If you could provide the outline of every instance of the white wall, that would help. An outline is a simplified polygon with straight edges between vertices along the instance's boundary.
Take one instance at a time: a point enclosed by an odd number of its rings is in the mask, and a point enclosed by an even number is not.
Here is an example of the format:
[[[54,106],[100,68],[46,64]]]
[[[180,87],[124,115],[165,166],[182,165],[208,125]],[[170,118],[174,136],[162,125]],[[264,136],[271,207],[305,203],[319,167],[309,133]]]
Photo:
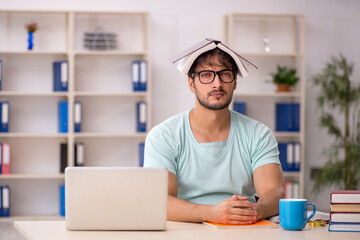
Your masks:
[[[193,97],[187,88],[187,81],[168,60],[172,56],[206,37],[222,39],[223,35],[223,15],[234,12],[241,13],[279,13],[304,14],[306,19],[306,65],[307,79],[323,67],[328,58],[341,52],[351,61],[355,63],[355,78],[360,82],[360,56],[359,52],[360,34],[357,27],[360,23],[360,0],[264,0],[224,0],[220,1],[210,0],[183,0],[179,1],[163,0],[66,0],[59,1],[49,0],[0,0],[0,9],[17,10],[83,10],[106,11],[149,11],[151,15],[151,39],[153,90],[153,124],[159,123],[168,117],[193,106]],[[321,166],[325,161],[321,149],[330,142],[325,132],[318,128],[315,97],[316,93],[308,82],[307,86],[306,127],[306,159],[307,163],[305,195],[310,201],[315,202],[321,211],[329,211],[329,189],[317,196],[311,195],[310,167]]]

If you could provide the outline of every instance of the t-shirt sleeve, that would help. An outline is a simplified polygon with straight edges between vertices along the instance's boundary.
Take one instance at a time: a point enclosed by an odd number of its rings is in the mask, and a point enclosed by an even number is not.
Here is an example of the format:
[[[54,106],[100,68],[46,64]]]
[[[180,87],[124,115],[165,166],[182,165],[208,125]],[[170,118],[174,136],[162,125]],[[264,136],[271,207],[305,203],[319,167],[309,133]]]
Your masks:
[[[177,167],[176,161],[177,157],[177,147],[176,140],[173,135],[169,128],[165,126],[158,125],[151,130],[147,136],[145,143],[144,167],[159,168],[165,168],[169,171],[176,175]]]
[[[279,157],[278,145],[274,135],[270,129],[263,124],[259,123],[255,128],[253,139],[255,139],[252,148],[252,171],[261,166],[272,163],[280,164]]]

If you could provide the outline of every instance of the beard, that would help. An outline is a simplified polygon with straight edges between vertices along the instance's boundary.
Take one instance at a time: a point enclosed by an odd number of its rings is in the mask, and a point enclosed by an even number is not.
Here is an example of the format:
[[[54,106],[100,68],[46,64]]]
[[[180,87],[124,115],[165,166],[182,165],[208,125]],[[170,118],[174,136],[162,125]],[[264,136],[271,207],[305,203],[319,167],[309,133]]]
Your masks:
[[[210,110],[222,110],[228,107],[230,104],[232,100],[232,93],[230,96],[223,90],[222,89],[218,90],[214,90],[208,93],[206,97],[202,96],[195,87],[195,92],[197,99],[201,106],[202,106]],[[225,98],[225,101],[220,102],[217,98],[218,102],[212,103],[211,104],[208,100],[208,97],[214,92],[220,92],[224,93],[224,96],[221,98]]]

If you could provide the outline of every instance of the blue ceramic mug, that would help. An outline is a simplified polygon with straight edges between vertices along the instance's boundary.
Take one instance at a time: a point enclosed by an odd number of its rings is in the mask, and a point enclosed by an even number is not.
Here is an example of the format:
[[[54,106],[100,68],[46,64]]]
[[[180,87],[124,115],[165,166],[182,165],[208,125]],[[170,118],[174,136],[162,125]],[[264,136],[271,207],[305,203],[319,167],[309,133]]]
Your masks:
[[[308,203],[306,199],[280,199],[279,206],[279,217],[280,225],[283,229],[288,230],[301,230],[306,226],[307,222],[308,221],[314,216],[316,212],[316,208],[314,204],[310,203]],[[310,205],[314,208],[313,209],[312,213],[307,219],[307,206]]]

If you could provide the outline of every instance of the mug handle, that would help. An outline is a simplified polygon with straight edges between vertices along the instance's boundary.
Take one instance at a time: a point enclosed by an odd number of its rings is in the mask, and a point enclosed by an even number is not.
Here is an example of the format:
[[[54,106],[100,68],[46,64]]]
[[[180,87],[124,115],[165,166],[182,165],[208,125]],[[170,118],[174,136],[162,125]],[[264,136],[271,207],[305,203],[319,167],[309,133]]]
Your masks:
[[[306,221],[308,221],[315,215],[316,211],[316,206],[312,203],[307,203],[307,206],[310,205],[313,207],[313,210],[311,214],[307,219]]]

